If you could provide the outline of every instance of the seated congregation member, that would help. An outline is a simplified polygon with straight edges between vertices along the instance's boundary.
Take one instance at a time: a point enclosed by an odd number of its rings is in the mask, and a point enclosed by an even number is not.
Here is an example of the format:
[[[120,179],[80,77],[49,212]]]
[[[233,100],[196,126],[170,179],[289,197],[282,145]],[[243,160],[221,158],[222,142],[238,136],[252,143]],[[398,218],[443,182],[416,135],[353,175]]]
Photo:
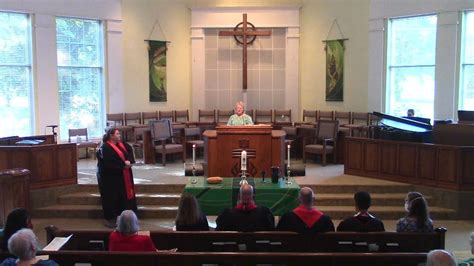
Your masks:
[[[456,261],[454,257],[451,253],[441,249],[437,249],[429,252],[427,256],[427,261],[426,266],[455,266],[457,265]]]
[[[364,191],[359,191],[354,194],[355,206],[357,213],[353,216],[341,221],[337,228],[337,231],[367,232],[374,232],[385,231],[383,222],[368,212],[371,205],[371,198],[369,193]]]
[[[311,234],[325,232],[334,231],[334,225],[330,217],[313,207],[314,193],[310,187],[302,187],[299,193],[299,197],[300,205],[292,211],[285,214],[281,217],[276,230],[283,231],[293,231],[302,234]]]
[[[408,192],[405,198],[405,201],[404,208],[406,212],[409,212],[410,206],[411,203],[414,199],[423,197],[423,195],[421,193],[417,192]]]
[[[138,235],[138,231],[140,230],[137,217],[133,211],[129,210],[124,210],[117,219],[117,229],[110,234],[109,239],[109,251],[157,251],[152,240],[149,236],[143,235]]]
[[[194,195],[184,193],[180,199],[178,211],[177,216],[175,221],[176,231],[208,231],[209,227],[206,215],[201,212],[198,202]]]
[[[33,227],[31,223],[31,219],[30,215],[26,209],[22,208],[18,208],[13,210],[8,214],[5,225],[3,231],[3,236],[2,241],[0,244],[0,250],[7,251],[8,249],[8,241],[11,236],[19,230],[25,228],[33,229]]]
[[[221,231],[240,231],[244,232],[265,231],[269,231],[274,230],[274,217],[269,208],[258,206],[254,203],[253,194],[253,188],[250,184],[245,184],[240,187],[239,196],[239,202],[235,208],[226,209],[220,214],[216,220],[217,226],[216,230]]]
[[[14,266],[18,265],[21,266],[25,265],[44,266],[57,266],[58,264],[51,260],[41,260],[36,258],[36,254],[38,247],[37,239],[34,233],[31,229],[21,229],[11,236],[8,242],[8,248],[9,252],[18,258],[8,258],[3,261],[2,266]]]
[[[458,266],[474,266],[474,258],[469,258],[471,259],[468,259],[459,263]],[[471,254],[474,255],[474,230],[472,233],[471,231],[470,238]]]
[[[429,213],[426,201],[423,197],[419,197],[421,198],[416,198],[410,202],[409,207],[409,211],[406,217],[399,219],[397,223],[396,230],[398,232],[433,232],[434,230],[432,221],[429,217]]]

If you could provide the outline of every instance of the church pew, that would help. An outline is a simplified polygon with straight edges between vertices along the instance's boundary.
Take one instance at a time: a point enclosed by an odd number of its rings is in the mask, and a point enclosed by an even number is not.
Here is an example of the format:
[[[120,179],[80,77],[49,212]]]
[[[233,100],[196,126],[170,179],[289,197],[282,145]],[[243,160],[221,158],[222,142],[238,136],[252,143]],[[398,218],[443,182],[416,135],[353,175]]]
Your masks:
[[[407,233],[385,232],[358,233],[354,232],[332,232],[320,234],[313,236],[301,235],[291,232],[258,232],[252,233],[207,231],[197,232],[151,231],[150,235],[157,248],[162,250],[176,248],[181,251],[198,252],[225,251],[244,251],[255,252],[260,251],[279,252],[283,251],[288,252],[366,252],[370,250],[384,252],[427,252],[434,249],[445,249],[445,228],[439,228],[433,233]],[[69,242],[64,246],[62,250],[87,250],[91,248],[89,241],[94,240],[103,241],[105,249],[108,245],[109,230],[61,230],[53,226],[47,226],[46,230],[48,243],[56,236],[62,237],[74,234]]]
[[[276,253],[254,252],[250,253],[238,252],[168,252],[163,253],[149,252],[117,252],[95,251],[50,251],[48,252],[41,252],[38,254],[49,255],[49,259],[56,261],[59,265],[66,266],[73,265],[76,263],[89,263],[93,266],[106,265],[114,265],[118,266],[125,265],[192,265],[213,264],[240,265],[272,264],[297,265],[324,265],[328,266],[337,265],[348,265],[363,266],[381,265],[392,266],[399,265],[414,266],[426,261],[426,257],[427,253],[295,253],[291,252],[285,253]]]

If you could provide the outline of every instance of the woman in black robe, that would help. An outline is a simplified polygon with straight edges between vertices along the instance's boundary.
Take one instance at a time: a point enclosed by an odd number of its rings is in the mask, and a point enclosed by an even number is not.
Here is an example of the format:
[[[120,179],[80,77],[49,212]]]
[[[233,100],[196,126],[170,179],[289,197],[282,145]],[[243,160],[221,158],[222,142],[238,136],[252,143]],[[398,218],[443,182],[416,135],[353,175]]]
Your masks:
[[[117,216],[121,214],[122,211],[127,209],[132,210],[136,213],[137,209],[133,179],[132,166],[135,162],[132,148],[128,144],[121,141],[120,131],[115,128],[109,128],[103,136],[103,141],[101,147],[97,152],[98,164],[98,168],[97,175],[99,188],[104,216],[107,221],[106,226],[111,227],[115,227],[116,220]]]

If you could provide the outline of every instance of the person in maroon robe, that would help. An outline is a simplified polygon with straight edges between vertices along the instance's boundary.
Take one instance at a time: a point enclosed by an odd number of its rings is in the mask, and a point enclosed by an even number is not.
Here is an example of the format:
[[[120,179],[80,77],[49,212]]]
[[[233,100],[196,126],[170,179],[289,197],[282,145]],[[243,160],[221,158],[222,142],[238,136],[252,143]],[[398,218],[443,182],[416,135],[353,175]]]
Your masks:
[[[367,232],[372,232],[385,231],[383,222],[367,211],[371,205],[371,198],[369,193],[364,191],[359,191],[354,194],[355,206],[357,213],[353,216],[341,221],[337,228],[337,231]]]
[[[318,210],[313,206],[314,194],[311,188],[307,187],[303,187],[300,191],[299,196],[300,205],[296,208],[282,216],[281,217],[277,227],[277,231],[293,231],[302,234],[311,234],[334,231],[334,225],[330,217]]]
[[[97,174],[99,188],[104,216],[107,221],[105,225],[114,229],[117,216],[121,214],[123,210],[130,210],[137,211],[132,170],[132,164],[135,162],[132,148],[126,143],[122,142],[119,130],[115,128],[109,128],[103,136],[103,142],[100,148],[97,152],[98,163],[97,164],[98,169]]]
[[[243,232],[266,231],[273,231],[275,226],[274,217],[270,209],[266,207],[256,205],[253,198],[253,188],[250,184],[245,184],[240,187],[239,194],[239,202],[234,208],[226,209],[220,214],[216,220],[217,227],[216,228],[217,231],[239,231]]]

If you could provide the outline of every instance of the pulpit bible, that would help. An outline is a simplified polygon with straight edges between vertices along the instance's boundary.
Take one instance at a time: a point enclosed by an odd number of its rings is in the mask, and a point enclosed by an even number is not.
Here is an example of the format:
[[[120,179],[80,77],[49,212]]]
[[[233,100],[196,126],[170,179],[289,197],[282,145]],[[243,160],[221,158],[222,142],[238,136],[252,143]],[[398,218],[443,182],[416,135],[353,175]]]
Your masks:
[[[284,170],[284,164],[285,148],[284,146],[285,132],[281,130],[272,130],[271,125],[248,125],[246,126],[219,126],[214,130],[206,130],[203,134],[205,143],[204,160],[204,175],[209,176],[232,177],[240,176],[241,170],[241,154],[242,150],[246,150],[247,154],[247,176],[256,177],[261,177],[263,171],[269,176],[271,167],[276,166]]]

